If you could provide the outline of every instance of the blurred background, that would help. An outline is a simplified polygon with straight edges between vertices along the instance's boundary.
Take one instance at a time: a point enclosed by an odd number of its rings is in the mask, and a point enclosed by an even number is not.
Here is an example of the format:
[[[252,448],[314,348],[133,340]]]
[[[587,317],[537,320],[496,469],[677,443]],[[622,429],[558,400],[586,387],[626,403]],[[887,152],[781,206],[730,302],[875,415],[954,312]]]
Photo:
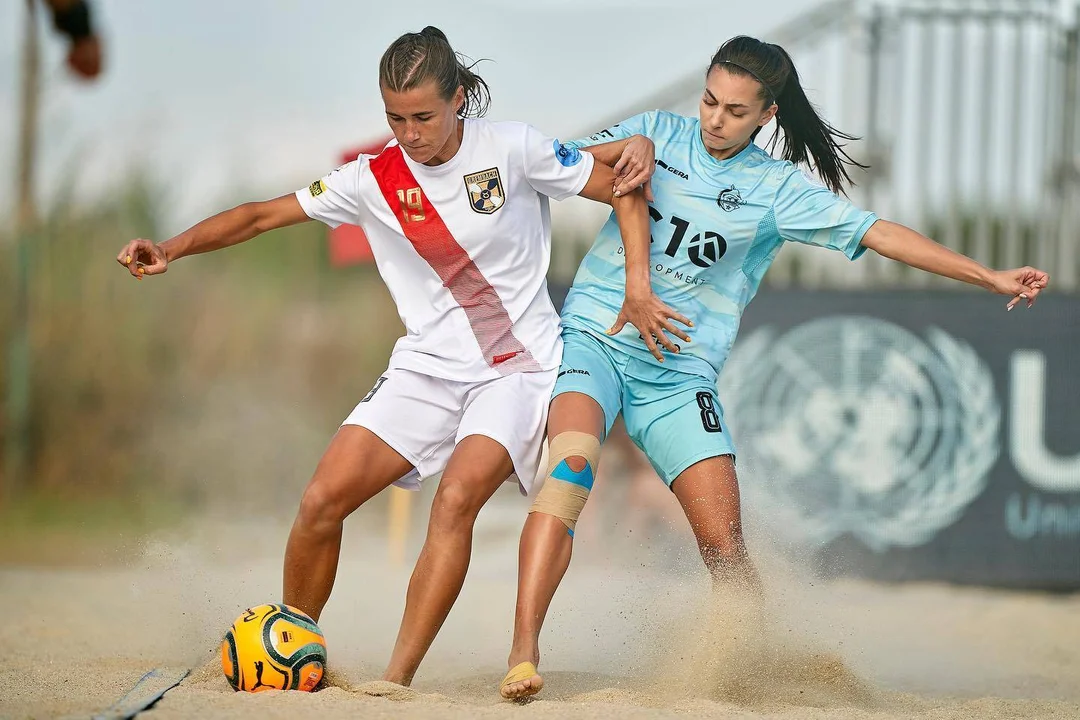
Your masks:
[[[0,5],[0,317],[1,369],[0,564],[100,562],[117,543],[200,519],[289,521],[319,456],[341,420],[378,377],[402,328],[358,230],[307,223],[226,251],[186,260],[152,282],[134,283],[114,263],[115,252],[133,236],[163,240],[222,208],[291,192],[389,136],[377,88],[377,58],[396,36],[433,23],[473,60],[492,90],[491,118],[523,120],[563,139],[582,137],[644,110],[662,108],[694,116],[707,62],[732,34],[751,34],[787,47],[798,66],[808,93],[834,126],[860,137],[847,150],[871,169],[856,176],[855,203],[920,230],[994,268],[1032,264],[1050,272],[1053,284],[1034,309],[1004,313],[1004,300],[867,257],[854,264],[825,251],[789,246],[782,251],[746,318],[719,394],[737,444],[750,546],[771,549],[823,575],[1063,590],[1080,588],[1080,297],[1077,11],[1073,4],[1054,0],[902,2],[775,0],[766,6],[682,0],[588,0],[458,4],[414,0],[408,13],[341,0],[299,2],[90,0],[95,48],[74,48],[45,3],[11,0]],[[658,552],[690,542],[677,506],[639,452],[617,430],[607,447],[583,536],[629,538]],[[553,205],[552,297],[558,305],[604,217],[603,209],[576,198]],[[417,497],[385,492],[365,511],[364,524],[387,539],[384,551],[405,565],[418,550],[434,483]],[[526,503],[508,486],[483,513],[493,541],[515,547]]]

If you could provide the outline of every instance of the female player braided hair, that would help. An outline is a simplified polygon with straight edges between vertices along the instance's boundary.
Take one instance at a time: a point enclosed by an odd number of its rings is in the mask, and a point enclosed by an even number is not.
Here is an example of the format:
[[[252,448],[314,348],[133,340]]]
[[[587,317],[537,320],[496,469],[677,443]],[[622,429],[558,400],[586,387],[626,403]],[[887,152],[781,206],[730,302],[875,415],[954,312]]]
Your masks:
[[[410,582],[400,631],[384,679],[408,685],[462,587],[470,559],[473,525],[480,509],[502,483],[515,474],[524,493],[537,475],[548,405],[561,355],[559,319],[550,302],[545,278],[550,254],[549,196],[560,200],[576,194],[612,205],[632,253],[645,259],[649,250],[647,208],[641,192],[617,193],[612,169],[522,123],[482,120],[489,103],[487,84],[458,58],[441,30],[431,27],[401,36],[384,52],[379,69],[380,90],[394,138],[378,156],[363,155],[300,190],[268,201],[243,204],[201,222],[161,244],[133,239],[116,258],[137,279],[162,273],[179,258],[233,246],[267,231],[314,219],[332,226],[355,223],[366,231],[378,269],[393,296],[406,331],[393,350],[386,371],[340,426],[303,494],[285,552],[283,601],[318,619],[330,595],[337,570],[344,518],[391,484],[417,489],[420,479],[443,473],[432,507],[427,537]],[[659,332],[667,311],[654,297],[626,309],[645,331]]]
[[[574,526],[589,494],[602,443],[620,410],[630,436],[680,502],[694,532],[703,560],[716,582],[741,583],[757,591],[759,581],[744,544],[734,448],[716,391],[717,378],[735,338],[742,313],[785,240],[838,250],[854,261],[868,249],[911,266],[1010,296],[1009,309],[1025,298],[1029,307],[1049,281],[1047,273],[1029,267],[995,272],[913,231],[858,209],[837,195],[851,180],[847,169],[855,164],[840,142],[853,139],[824,122],[807,99],[792,60],[781,47],[745,36],[727,41],[709,62],[697,119],[660,111],[641,114],[580,142],[601,162],[611,162],[628,187],[648,182],[654,241],[647,267],[623,263],[618,229],[610,218],[580,267],[563,309],[564,356],[549,415],[549,471],[520,538],[518,597],[509,671],[499,688],[505,698],[519,698],[540,691],[538,638],[549,604],[570,562]],[[655,292],[664,303],[694,320],[694,340],[683,330],[654,338],[667,351],[659,362],[642,347],[636,332],[624,331],[623,294],[628,305]],[[752,141],[775,116],[785,136],[780,159],[775,159]],[[826,186],[807,177],[797,166],[812,161]],[[654,163],[666,169],[653,177]]]

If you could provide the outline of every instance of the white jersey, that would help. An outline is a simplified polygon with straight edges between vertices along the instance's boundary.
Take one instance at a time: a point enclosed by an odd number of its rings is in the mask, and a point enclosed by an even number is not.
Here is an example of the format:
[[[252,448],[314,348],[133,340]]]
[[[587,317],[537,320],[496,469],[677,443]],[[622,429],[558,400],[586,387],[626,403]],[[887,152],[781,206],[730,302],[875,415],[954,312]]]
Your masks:
[[[396,344],[389,365],[449,380],[477,381],[514,373],[556,369],[561,355],[559,318],[550,300],[546,281],[551,246],[548,196],[560,200],[581,192],[592,172],[593,156],[567,147],[524,123],[465,119],[461,146],[452,159],[436,167],[414,163],[394,140],[377,156],[362,155],[295,194],[307,215],[334,227],[344,223],[361,226],[367,235],[377,267],[394,300],[407,333]]]

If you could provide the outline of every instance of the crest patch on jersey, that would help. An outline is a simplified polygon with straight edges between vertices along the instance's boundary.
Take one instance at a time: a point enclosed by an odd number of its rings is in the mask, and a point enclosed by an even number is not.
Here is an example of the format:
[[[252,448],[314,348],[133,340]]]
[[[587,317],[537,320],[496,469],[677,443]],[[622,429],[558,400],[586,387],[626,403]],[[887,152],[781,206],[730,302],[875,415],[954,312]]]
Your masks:
[[[740,192],[733,185],[728,188],[720,192],[717,201],[718,206],[722,209],[728,212],[732,212],[742,206],[744,202]]]
[[[504,204],[505,196],[499,173],[497,167],[465,175],[463,179],[469,195],[470,204],[474,211],[483,214],[493,214]]]
[[[327,188],[323,180],[320,179],[312,183],[309,187],[309,191],[312,196],[316,197],[324,193]]]
[[[581,152],[575,147],[566,145],[560,142],[556,139],[553,143],[553,147],[556,157],[563,166],[571,167],[579,163],[581,159]]]

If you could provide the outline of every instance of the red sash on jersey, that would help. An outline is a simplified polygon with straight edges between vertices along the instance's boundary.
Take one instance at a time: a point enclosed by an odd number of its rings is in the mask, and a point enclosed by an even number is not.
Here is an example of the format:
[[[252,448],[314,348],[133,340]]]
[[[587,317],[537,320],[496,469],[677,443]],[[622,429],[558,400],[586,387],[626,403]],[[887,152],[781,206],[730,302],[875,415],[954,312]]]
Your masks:
[[[437,274],[453,298],[464,311],[487,364],[503,373],[540,370],[539,365],[513,333],[513,324],[497,293],[468,254],[458,243],[424,192],[418,194],[423,213],[417,213],[401,202],[399,191],[405,193],[420,186],[404,159],[400,146],[394,144],[370,162],[371,171],[404,234],[417,252]],[[406,196],[411,203],[417,198]]]

